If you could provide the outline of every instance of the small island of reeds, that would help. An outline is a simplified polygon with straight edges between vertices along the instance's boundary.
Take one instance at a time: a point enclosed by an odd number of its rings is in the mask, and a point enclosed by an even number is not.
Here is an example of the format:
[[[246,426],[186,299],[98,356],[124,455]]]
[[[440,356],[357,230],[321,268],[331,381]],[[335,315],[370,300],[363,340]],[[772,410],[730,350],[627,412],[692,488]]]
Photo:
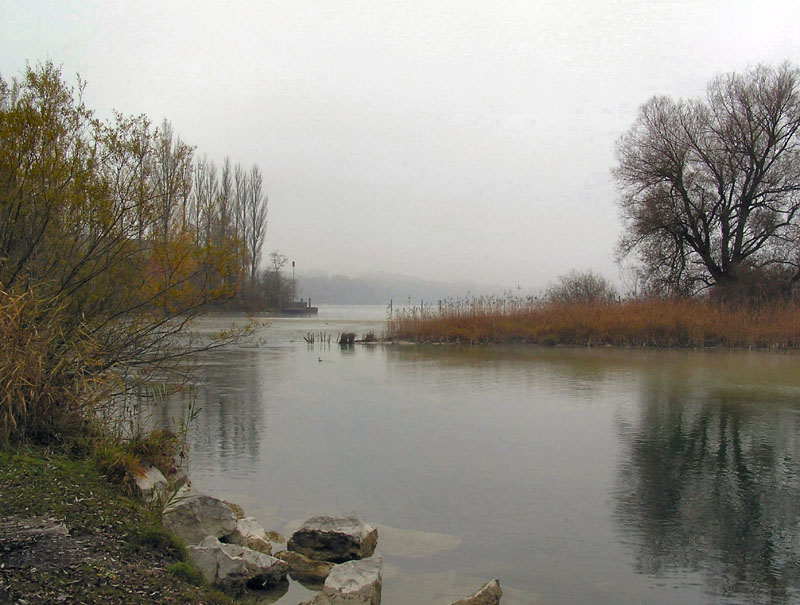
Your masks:
[[[441,301],[435,305],[413,308],[395,313],[388,321],[388,340],[424,343],[507,344],[653,347],[721,347],[771,349],[795,349],[800,347],[800,304],[790,301],[733,304],[697,298],[673,299],[641,299],[585,302],[562,302],[506,296]]]

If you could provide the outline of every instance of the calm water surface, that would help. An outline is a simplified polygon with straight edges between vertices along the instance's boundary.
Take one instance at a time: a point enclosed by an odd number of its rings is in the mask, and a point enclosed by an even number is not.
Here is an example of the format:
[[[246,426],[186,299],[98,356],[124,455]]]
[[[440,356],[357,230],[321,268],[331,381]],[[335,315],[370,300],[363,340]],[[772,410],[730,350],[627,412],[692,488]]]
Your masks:
[[[592,349],[356,345],[350,348],[319,342],[320,333],[383,331],[384,308],[322,307],[318,318],[274,319],[251,342],[204,356],[196,396],[201,411],[192,428],[191,474],[196,488],[238,502],[267,528],[288,533],[303,519],[319,513],[352,513],[380,527],[379,553],[385,558],[383,601],[386,605],[450,604],[496,576],[502,581],[505,605],[536,603],[703,603],[800,602],[800,357],[786,354]],[[311,593],[294,582],[260,601],[296,604]],[[234,318],[203,318],[194,328],[201,332],[226,327]],[[179,417],[184,400],[178,396],[159,412],[166,419]],[[306,344],[303,335],[315,333],[317,344]]]

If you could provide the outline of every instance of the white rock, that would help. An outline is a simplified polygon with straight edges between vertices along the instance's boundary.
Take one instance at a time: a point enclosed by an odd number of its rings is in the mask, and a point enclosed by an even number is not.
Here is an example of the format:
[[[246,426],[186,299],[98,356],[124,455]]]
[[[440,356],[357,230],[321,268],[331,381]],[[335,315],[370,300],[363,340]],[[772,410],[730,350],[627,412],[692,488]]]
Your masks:
[[[140,477],[138,476],[134,479],[137,492],[140,497],[147,502],[152,502],[167,492],[169,484],[161,471],[153,466],[149,466]]]
[[[355,517],[335,516],[318,516],[306,520],[292,535],[288,541],[287,546],[288,550],[298,552],[311,559],[329,561],[339,563],[369,557],[374,553],[378,538],[377,528],[365,524]]]
[[[216,537],[208,536],[200,544],[186,548],[190,556],[207,581],[224,590],[239,591],[245,588],[264,588],[272,586],[284,579],[288,570],[288,564],[271,556],[239,545],[221,543]]]
[[[164,526],[177,535],[188,545],[198,544],[207,536],[218,538],[231,534],[236,529],[236,517],[233,511],[222,500],[197,492],[189,491],[175,499],[165,510],[162,517]]]
[[[253,550],[268,554],[271,554],[271,545],[266,535],[266,531],[254,517],[244,517],[236,520],[236,525],[234,531],[223,538],[224,542],[245,546]]]
[[[503,593],[498,579],[494,579],[486,584],[479,590],[475,593],[467,598],[456,601],[452,605],[499,605]]]
[[[379,556],[360,560],[350,561],[334,566],[325,582],[322,592],[302,605],[346,605],[351,604],[374,605],[380,605],[382,585],[382,560]]]
[[[299,553],[294,551],[283,550],[274,554],[275,557],[286,562],[289,567],[289,573],[295,579],[299,578],[312,581],[322,582],[327,578],[335,564],[331,562],[310,559]]]

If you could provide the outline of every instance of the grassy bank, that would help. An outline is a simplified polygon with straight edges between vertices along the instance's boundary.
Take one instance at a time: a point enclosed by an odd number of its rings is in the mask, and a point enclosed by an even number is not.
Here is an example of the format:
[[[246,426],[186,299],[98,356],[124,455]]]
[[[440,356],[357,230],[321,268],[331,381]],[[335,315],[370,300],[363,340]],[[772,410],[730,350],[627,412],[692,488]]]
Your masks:
[[[757,306],[728,306],[701,300],[638,300],[615,303],[565,304],[477,299],[402,312],[390,320],[388,334],[389,339],[419,342],[467,343],[524,343],[548,345],[595,345],[678,347],[726,347],[794,349],[800,347],[800,305],[785,303],[766,304]]]
[[[184,547],[161,526],[159,512],[136,499],[126,496],[118,485],[110,483],[90,458],[78,459],[39,447],[0,452],[0,602],[51,603],[234,603],[229,598],[204,586],[198,572],[187,560]],[[14,527],[45,526],[39,533],[15,535]],[[60,527],[62,532],[47,530]]]

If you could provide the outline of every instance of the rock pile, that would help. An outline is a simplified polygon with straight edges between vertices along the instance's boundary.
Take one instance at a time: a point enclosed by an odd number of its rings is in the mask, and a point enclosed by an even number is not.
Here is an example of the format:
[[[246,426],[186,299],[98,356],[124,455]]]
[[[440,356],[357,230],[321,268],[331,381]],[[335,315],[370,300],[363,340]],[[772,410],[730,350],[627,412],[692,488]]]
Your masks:
[[[380,604],[382,584],[382,559],[378,557],[372,558],[378,539],[377,529],[351,516],[316,516],[307,520],[292,534],[287,543],[288,551],[281,558],[288,563],[293,576],[312,577],[318,581],[325,579],[322,592],[303,605],[334,605],[347,603]]]
[[[279,585],[289,573],[294,579],[318,584],[325,582],[316,597],[300,605],[341,605],[352,603],[379,605],[381,601],[382,581],[382,558],[374,555],[378,539],[378,529],[352,516],[316,516],[305,521],[287,540],[287,550],[271,554],[270,538],[280,535],[266,532],[256,519],[245,516],[240,506],[184,488],[163,511],[164,526],[180,537],[188,546],[189,555],[208,582],[226,591],[240,592],[246,588],[267,588]],[[495,605],[500,603],[502,592],[498,580],[493,580],[469,597],[458,601],[452,605]]]
[[[190,557],[208,582],[228,591],[238,592],[246,588],[267,588],[277,584],[286,577],[289,567],[287,563],[271,556],[271,547],[265,531],[253,517],[236,518],[239,511],[224,501],[202,493],[186,490],[180,493],[163,512],[163,525],[187,543]]]
[[[327,578],[335,564],[333,562],[314,560],[294,551],[285,550],[276,553],[275,556],[288,564],[292,577],[300,581],[315,583],[321,583]]]
[[[213,536],[207,536],[200,544],[188,547],[189,555],[208,582],[224,590],[239,592],[245,587],[256,589],[267,588],[276,585],[285,578],[288,571],[288,564],[274,557],[236,544],[223,543]]]

